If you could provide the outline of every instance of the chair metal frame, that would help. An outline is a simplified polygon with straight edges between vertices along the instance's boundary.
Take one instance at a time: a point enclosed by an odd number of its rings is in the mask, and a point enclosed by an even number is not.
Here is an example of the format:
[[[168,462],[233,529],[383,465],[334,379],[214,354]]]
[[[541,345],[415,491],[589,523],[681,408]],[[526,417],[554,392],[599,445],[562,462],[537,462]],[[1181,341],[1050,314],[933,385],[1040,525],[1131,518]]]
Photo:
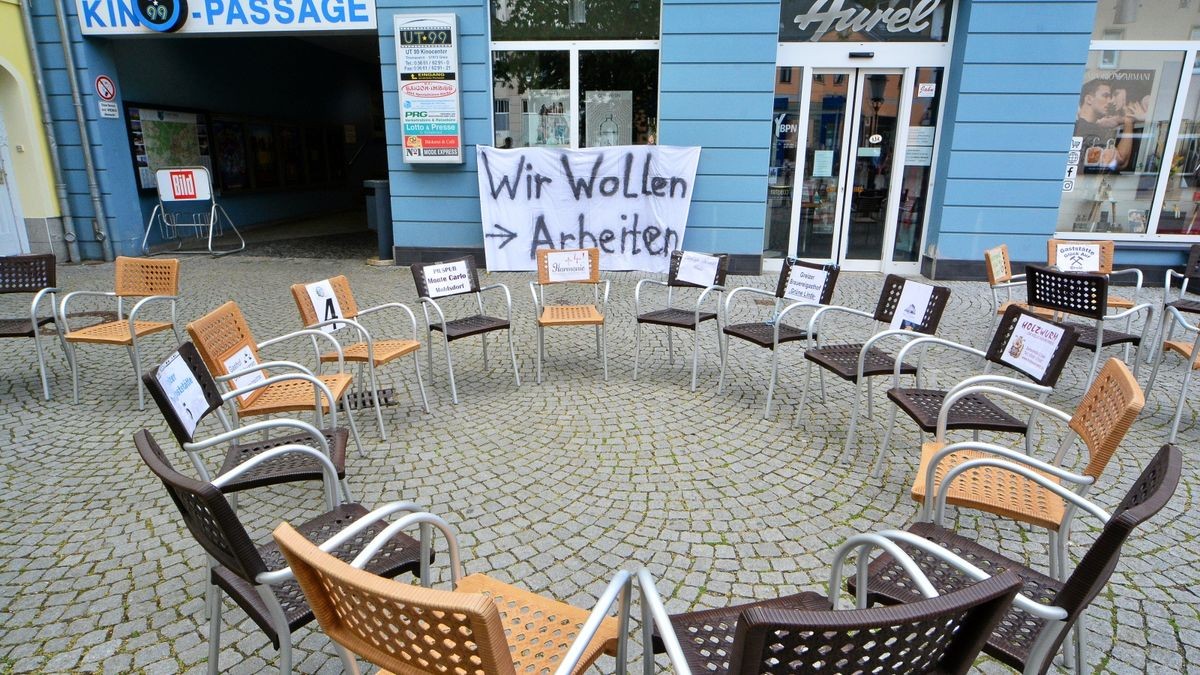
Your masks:
[[[728,254],[710,254],[718,259],[717,269],[711,284],[702,286],[678,279],[679,268],[685,251],[672,251],[667,281],[646,278],[639,280],[634,292],[635,341],[633,381],[638,380],[642,324],[663,325],[667,329],[668,363],[674,365],[673,331],[676,327],[693,332],[692,372],[690,390],[695,392],[697,384],[699,341],[699,330],[704,321],[716,320],[718,352],[723,358],[724,344],[722,337],[722,309],[729,258]],[[666,288],[666,308],[642,313],[642,294],[644,286],[654,286]],[[676,308],[674,303],[676,289],[700,288],[694,307]],[[704,304],[710,297],[714,299],[713,312],[704,312]],[[690,315],[690,323],[685,323],[687,315]]]
[[[0,294],[33,293],[28,318],[28,330],[25,330],[25,319],[0,319],[0,338],[33,337],[38,360],[39,373],[45,401],[51,400],[51,396],[45,354],[40,339],[41,326],[52,323],[64,354],[67,350],[58,318],[57,306],[58,302],[57,295],[61,290],[56,283],[56,260],[54,254],[0,256]],[[50,317],[38,317],[38,308],[47,297],[50,302]]]
[[[85,327],[82,331],[125,323],[128,327],[131,344],[125,345],[134,369],[138,392],[139,411],[145,408],[145,391],[142,379],[141,354],[139,345],[137,321],[143,309],[156,303],[167,302],[170,307],[170,319],[169,326],[176,338],[176,347],[183,342],[177,319],[177,303],[179,295],[178,259],[150,260],[142,258],[117,257],[115,263],[115,291],[75,291],[64,296],[56,311],[62,330],[63,344],[72,373],[74,403],[79,403],[79,387],[78,364],[68,319],[68,305],[74,299],[84,297],[116,298],[117,320]],[[154,293],[167,289],[144,270],[165,267],[170,273],[171,293]],[[130,310],[127,317],[124,313],[124,300],[127,296],[140,298]],[[161,326],[146,335],[165,330],[167,326]],[[149,295],[143,290],[151,290]]]
[[[516,386],[521,386],[512,333],[512,303],[511,294],[506,284],[498,283],[485,286],[480,285],[477,266],[472,254],[458,258],[431,263],[415,263],[410,267],[425,317],[427,357],[431,380],[434,376],[433,361],[432,334],[433,330],[442,331],[453,404],[459,403],[449,343],[453,340],[471,336],[477,333],[451,338],[446,331],[447,318],[439,298],[449,298],[471,294],[475,296],[479,314],[458,321],[479,317],[487,318],[484,302],[484,293],[496,290],[502,291],[505,298],[506,313],[503,326],[497,326],[478,333],[481,338],[484,369],[488,369],[487,332],[503,329],[508,330],[508,341]],[[425,267],[455,263],[460,261],[467,265],[469,288],[464,291],[431,297],[425,277]],[[430,307],[438,315],[439,323],[431,322]]]
[[[204,538],[193,536],[205,550],[207,556],[208,586],[206,593],[206,609],[209,619],[209,646],[207,670],[210,675],[215,675],[219,670],[222,606],[220,586],[214,583],[212,570],[222,564],[219,556],[253,556],[264,570],[248,580],[268,611],[271,627],[276,632],[280,673],[290,673],[292,668],[291,631],[286,613],[273,589],[295,578],[290,568],[267,569],[257,548],[243,529],[232,534],[243,541],[229,543],[237,552],[223,549],[217,554],[210,550]],[[300,454],[318,462],[321,466],[324,497],[327,513],[335,512],[341,506],[354,506],[340,492],[336,471],[325,455],[309,446],[290,444],[275,448],[255,457],[233,470],[210,481],[195,481],[179,474],[167,461],[156,443],[146,430],[141,430],[134,437],[138,451],[156,475],[165,468],[174,474],[171,479],[196,482],[200,490],[212,489],[217,493],[211,497],[226,504],[235,520],[237,515],[225,496],[223,487],[258,467],[290,454]],[[424,510],[417,504],[410,502],[393,502],[374,509],[355,519],[319,545],[321,551],[332,552],[381,523],[386,523],[386,518],[399,513],[420,513]],[[429,583],[432,546],[432,531],[422,523],[419,541],[418,575],[423,585]],[[169,490],[180,511],[185,511],[185,504],[175,493],[175,487],[170,485]],[[155,467],[147,458],[154,457],[161,466]],[[167,485],[167,478],[158,476]]]
[[[769,419],[775,385],[778,378],[778,356],[781,326],[790,333],[790,337],[785,336],[785,343],[792,341],[804,341],[807,349],[813,347],[813,324],[811,319],[807,330],[785,325],[785,319],[793,312],[805,309],[815,309],[814,317],[830,304],[840,270],[837,264],[816,264],[793,258],[786,258],[783,263],[774,292],[752,287],[739,287],[729,292],[725,300],[724,312],[727,324],[722,331],[723,345],[718,393],[723,394],[730,335],[759,344],[739,335],[738,331],[760,327],[769,327],[772,335],[772,343],[766,346],[771,350],[771,373],[763,415],[764,419]],[[803,268],[823,271],[826,275],[817,303],[807,300],[793,301],[787,297],[789,278],[794,268]],[[740,293],[773,299],[772,316],[765,321],[739,324],[730,324],[735,299]]]
[[[1154,385],[1165,352],[1169,350],[1178,352],[1184,359],[1185,374],[1180,392],[1177,397],[1176,407],[1167,441],[1169,443],[1175,443],[1193,374],[1200,366],[1200,321],[1194,324],[1189,322],[1179,307],[1167,305],[1163,314],[1164,320],[1170,316],[1171,322],[1160,329],[1159,340],[1161,347],[1155,350],[1153,366],[1150,377],[1145,389],[1147,396]],[[1181,327],[1186,333],[1195,333],[1196,337],[1190,345],[1185,342],[1175,341],[1171,339],[1177,327]]]
[[[1013,274],[1012,264],[1006,243],[984,251],[985,268],[991,293],[992,309],[992,316],[987,334],[994,334],[999,318],[1009,306],[1014,304],[1044,319],[1053,317],[1053,312],[1030,307],[1026,304],[1013,298],[1013,289],[1026,287],[1026,274]],[[1003,272],[998,275],[995,268],[998,262]],[[1004,298],[999,297],[1004,291]]]
[[[600,278],[600,249],[595,247],[575,249],[540,249],[536,252],[537,278],[528,282],[534,304],[537,335],[536,382],[542,384],[542,364],[545,358],[545,328],[578,325],[592,325],[595,331],[596,351],[602,362],[604,382],[608,381],[606,320],[610,289],[610,280]],[[586,252],[588,257],[589,274],[587,279],[564,281],[552,280],[547,261],[552,254]],[[588,285],[592,286],[593,304],[589,305],[546,304],[546,287],[568,285]],[[588,311],[599,315],[599,319],[588,317],[583,319],[560,321],[548,316],[556,311]],[[599,290],[603,285],[603,293]]]
[[[355,382],[360,401],[368,395],[363,389],[364,381],[369,380],[370,388],[369,396],[374,408],[381,439],[387,441],[387,435],[381,412],[381,393],[376,372],[375,340],[359,318],[387,309],[398,309],[407,314],[411,324],[412,340],[419,349],[420,344],[415,315],[407,305],[397,302],[385,303],[365,309],[359,309],[345,275],[341,275],[323,280],[330,283],[345,316],[328,320],[318,320],[308,299],[306,284],[292,284],[291,291],[303,323],[308,329],[321,329],[328,326],[338,327],[343,324],[354,329],[360,342],[342,346],[343,358],[359,366]],[[425,413],[430,411],[419,363],[418,349],[410,351]],[[318,365],[335,360],[336,353],[327,352],[319,355]],[[366,350],[365,360],[348,354],[352,351],[364,345]],[[313,341],[314,351],[320,352],[314,336]],[[362,378],[364,366],[369,378]],[[388,362],[380,362],[381,366]]]
[[[411,513],[386,526],[350,563],[327,558],[315,560],[324,567],[324,573],[338,578],[341,583],[356,588],[367,594],[404,595],[406,586],[397,582],[388,583],[370,574],[364,574],[362,569],[390,539],[416,524],[422,526],[422,546],[432,539],[425,536],[425,532],[438,531],[446,541],[450,562],[450,593],[457,593],[463,574],[459,548],[453,528],[443,519],[431,513]],[[555,675],[569,675],[576,672],[584,653],[614,605],[618,605],[617,673],[624,675],[628,658],[628,636],[633,576],[628,572],[620,569],[613,577],[593,607],[575,639],[555,670]],[[311,592],[323,597],[330,591],[314,572],[313,545],[300,535],[285,521],[274,530],[274,537],[285,556],[301,573],[296,577],[308,599]],[[358,675],[359,671],[356,654],[345,644],[366,642],[352,626],[347,627],[334,612],[322,611],[316,617],[322,628],[331,639],[342,661],[345,672]],[[400,662],[399,658],[377,646],[374,651]],[[423,567],[422,585],[431,588]],[[512,672],[511,661],[507,670],[499,663],[500,672]],[[419,606],[417,600],[405,599],[406,603]],[[388,668],[392,665],[371,661],[377,665]],[[310,600],[310,606],[325,605]],[[422,562],[428,560],[428,556],[422,554]],[[425,629],[413,627],[413,632]]]

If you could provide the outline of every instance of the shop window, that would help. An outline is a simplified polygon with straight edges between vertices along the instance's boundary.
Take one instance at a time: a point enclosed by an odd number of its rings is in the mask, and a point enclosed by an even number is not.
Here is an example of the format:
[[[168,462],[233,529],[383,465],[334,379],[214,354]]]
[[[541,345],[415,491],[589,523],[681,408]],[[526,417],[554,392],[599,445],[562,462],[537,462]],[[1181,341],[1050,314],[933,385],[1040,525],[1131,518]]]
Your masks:
[[[661,1],[657,0],[491,0],[491,28],[493,41],[560,40],[658,40],[659,34]]]
[[[1097,0],[1096,5],[1096,21],[1093,32],[1093,39],[1098,40],[1122,39],[1127,40],[1183,40],[1194,39],[1191,34],[1192,27],[1200,25],[1200,0]],[[1120,34],[1118,38],[1113,37],[1114,33]]]

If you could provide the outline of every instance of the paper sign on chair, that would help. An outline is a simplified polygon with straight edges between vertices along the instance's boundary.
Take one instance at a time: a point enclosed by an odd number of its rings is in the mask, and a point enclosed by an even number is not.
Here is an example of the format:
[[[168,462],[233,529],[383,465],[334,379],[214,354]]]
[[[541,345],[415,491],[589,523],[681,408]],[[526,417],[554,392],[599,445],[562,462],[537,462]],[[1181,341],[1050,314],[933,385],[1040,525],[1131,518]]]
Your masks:
[[[787,281],[784,297],[790,300],[815,303],[821,303],[822,292],[827,282],[828,272],[822,269],[814,269],[798,265],[791,265]]]
[[[243,346],[241,349],[223,361],[227,373],[232,373],[248,369],[258,365],[258,361],[249,346]],[[237,389],[257,384],[267,379],[264,371],[258,370],[233,378],[234,385]],[[254,392],[248,392],[240,395],[239,399],[245,402]]]
[[[424,271],[429,297],[436,298],[468,292],[471,288],[471,281],[467,261],[461,260],[427,267]]]
[[[676,277],[677,280],[698,286],[706,287],[714,284],[720,260],[718,256],[684,251],[681,257]]]
[[[331,282],[327,279],[304,285],[309,296],[315,315],[319,321],[327,321],[331,319],[340,319],[343,315]],[[335,323],[321,326],[318,328],[327,333],[332,333],[344,326]]]
[[[208,410],[208,403],[203,391],[193,372],[178,352],[174,352],[158,369],[156,377],[177,417],[184,426],[188,436],[193,433],[201,416]]]
[[[891,329],[914,329],[921,325],[932,298],[934,286],[910,280],[906,280],[890,325]]]
[[[1043,377],[1052,360],[1065,333],[1061,327],[1035,318],[1026,316],[1021,319],[1014,328],[1000,358],[1004,362],[1028,374],[1038,381]]]

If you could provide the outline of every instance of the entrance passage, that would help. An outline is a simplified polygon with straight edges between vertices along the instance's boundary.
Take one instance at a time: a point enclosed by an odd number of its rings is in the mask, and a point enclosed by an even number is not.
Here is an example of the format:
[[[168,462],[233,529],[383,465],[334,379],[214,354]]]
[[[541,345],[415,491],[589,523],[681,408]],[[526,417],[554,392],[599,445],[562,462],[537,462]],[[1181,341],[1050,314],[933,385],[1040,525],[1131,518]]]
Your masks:
[[[802,69],[808,76],[798,81],[793,94],[777,96],[765,257],[788,255],[822,262],[835,261],[848,270],[914,272],[918,264],[930,179],[942,69],[938,68]]]

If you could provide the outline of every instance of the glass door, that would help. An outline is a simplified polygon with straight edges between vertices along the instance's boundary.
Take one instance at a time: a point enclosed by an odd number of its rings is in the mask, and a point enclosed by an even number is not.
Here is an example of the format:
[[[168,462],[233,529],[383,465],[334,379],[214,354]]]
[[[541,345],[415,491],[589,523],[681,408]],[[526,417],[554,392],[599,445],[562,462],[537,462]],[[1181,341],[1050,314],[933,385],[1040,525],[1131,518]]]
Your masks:
[[[842,237],[839,249],[839,262],[846,270],[878,271],[882,269],[884,244],[889,222],[889,207],[893,206],[891,191],[901,99],[902,73],[861,70],[854,71],[855,89],[850,119],[852,126],[843,164],[846,168],[844,197],[838,215]]]

